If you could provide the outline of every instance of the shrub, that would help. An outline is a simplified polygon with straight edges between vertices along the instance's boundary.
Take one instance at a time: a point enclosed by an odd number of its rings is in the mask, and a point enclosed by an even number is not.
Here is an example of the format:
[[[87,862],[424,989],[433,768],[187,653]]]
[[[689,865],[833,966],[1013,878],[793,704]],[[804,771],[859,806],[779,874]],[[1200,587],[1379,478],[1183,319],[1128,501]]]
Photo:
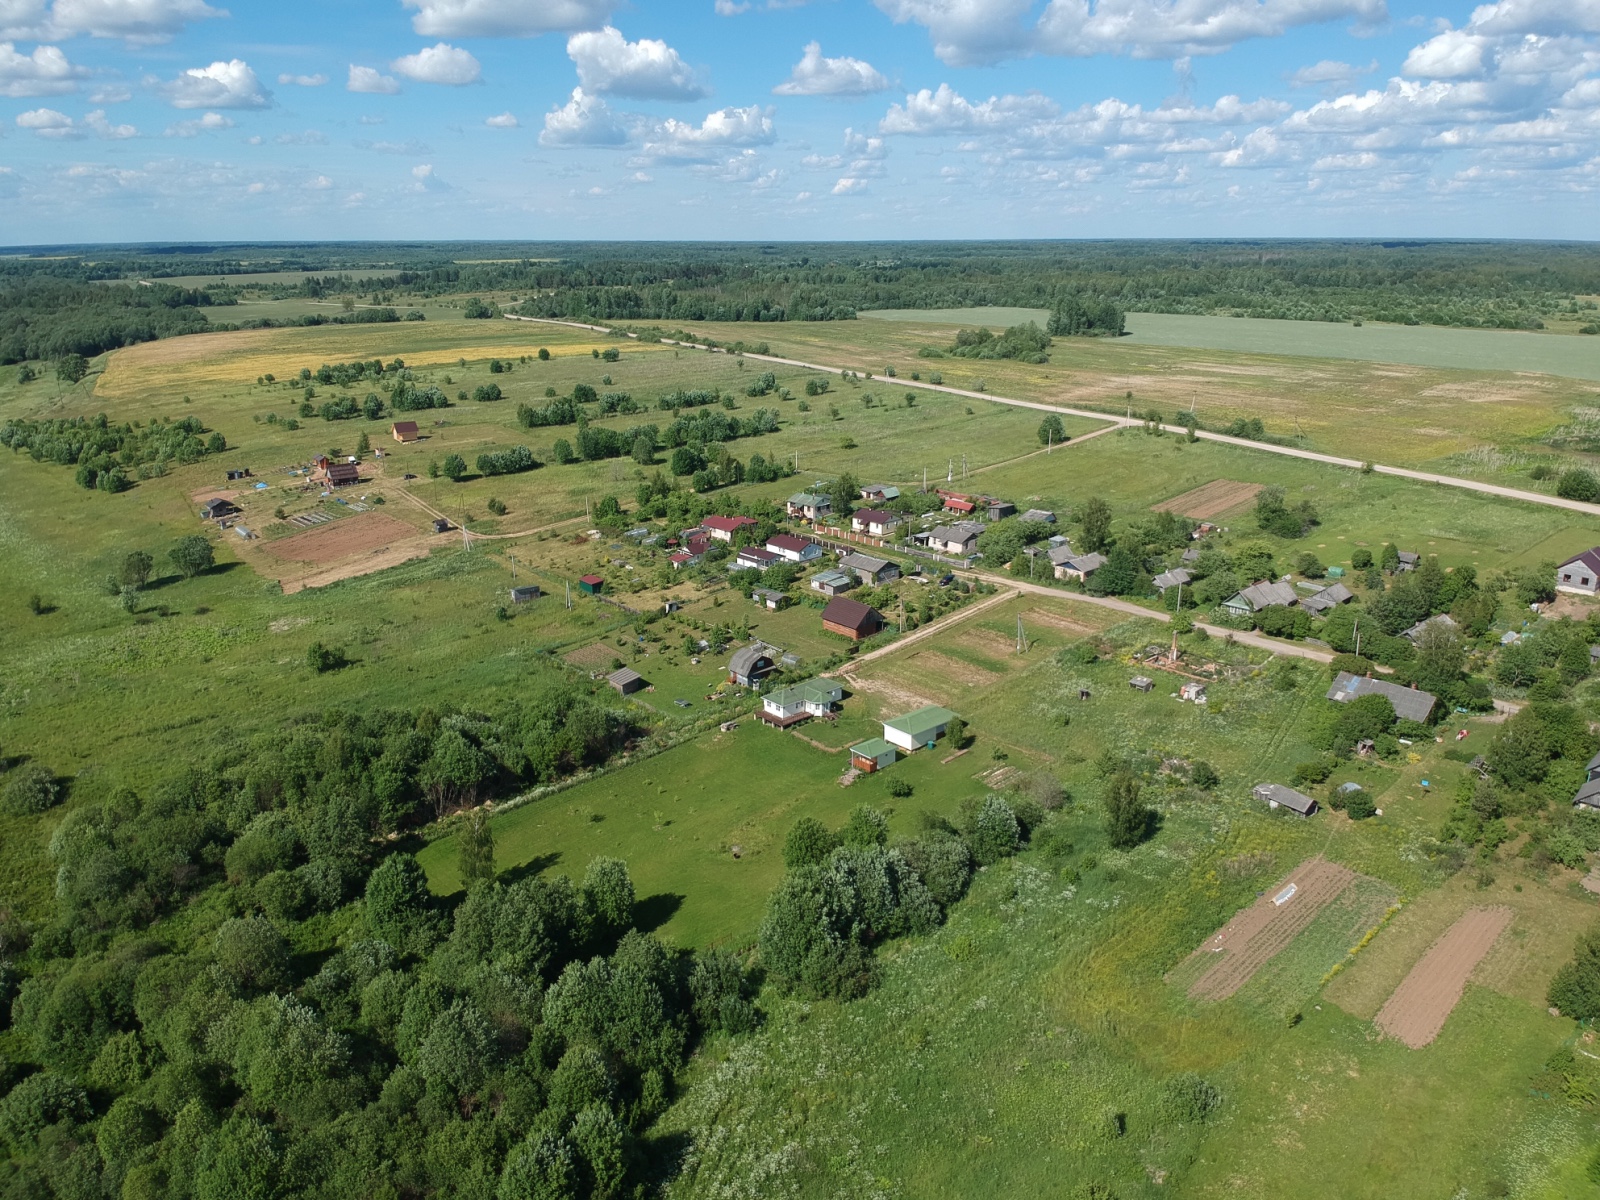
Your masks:
[[[973,859],[981,865],[990,865],[1016,853],[1021,839],[1021,829],[1014,811],[999,796],[987,796],[972,815],[967,832]]]
[[[895,777],[888,780],[887,787],[888,794],[892,797],[903,799],[908,798],[913,794],[913,786],[903,778]]]
[[[1547,997],[1549,1004],[1559,1010],[1563,1016],[1576,1020],[1590,1020],[1600,1017],[1600,924],[1589,930],[1578,942],[1573,959],[1557,971],[1549,987]]]
[[[786,868],[791,871],[824,862],[839,844],[839,838],[813,817],[803,817],[791,827],[785,841],[783,855]]]
[[[1169,1079],[1163,1087],[1159,1110],[1166,1120],[1177,1123],[1202,1123],[1221,1104],[1221,1096],[1216,1088],[1194,1073],[1185,1073]]]
[[[7,815],[20,816],[42,813],[55,805],[62,797],[54,772],[39,764],[29,764],[16,771],[0,793],[0,807]]]
[[[1116,849],[1128,849],[1138,845],[1149,835],[1155,814],[1142,803],[1141,787],[1136,777],[1126,771],[1119,771],[1110,780],[1106,796],[1106,831],[1110,844]]]
[[[1600,499],[1600,482],[1591,471],[1580,468],[1571,468],[1562,472],[1557,481],[1556,492],[1559,497],[1584,502],[1594,502]]]

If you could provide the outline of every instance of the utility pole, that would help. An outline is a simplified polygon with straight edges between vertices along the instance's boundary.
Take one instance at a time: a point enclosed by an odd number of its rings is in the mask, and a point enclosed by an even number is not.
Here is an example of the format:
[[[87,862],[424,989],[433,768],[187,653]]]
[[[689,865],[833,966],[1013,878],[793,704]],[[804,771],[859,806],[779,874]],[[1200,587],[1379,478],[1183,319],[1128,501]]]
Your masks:
[[[1025,652],[1025,636],[1021,617],[1019,613],[1017,620],[1017,652],[1019,656]]]
[[[1360,645],[1359,622],[1359,617],[1356,617],[1354,625],[1355,651],[1356,656],[1360,657]]]
[[[1182,599],[1181,591],[1182,587],[1181,581],[1178,585],[1177,602],[1174,614],[1175,619],[1173,628],[1170,653],[1171,663],[1175,666],[1179,658],[1177,640],[1176,616],[1181,613]]]
[[[572,604],[570,586],[570,581],[567,581],[565,585],[565,606],[568,611],[572,608]]]

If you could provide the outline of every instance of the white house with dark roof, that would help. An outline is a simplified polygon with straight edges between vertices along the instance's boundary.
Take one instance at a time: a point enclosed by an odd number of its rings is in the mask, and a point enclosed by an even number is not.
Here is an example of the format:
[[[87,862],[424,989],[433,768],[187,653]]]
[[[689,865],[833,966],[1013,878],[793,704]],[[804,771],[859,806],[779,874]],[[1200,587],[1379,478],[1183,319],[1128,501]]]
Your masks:
[[[1557,566],[1556,587],[1558,591],[1594,596],[1600,589],[1600,546],[1585,551]]]
[[[779,556],[786,561],[793,563],[807,562],[822,557],[823,547],[817,542],[790,534],[779,533],[769,538],[764,546],[766,550]]]
[[[1058,554],[1058,551],[1051,551],[1049,556],[1054,568],[1054,574],[1057,579],[1084,581],[1108,561],[1107,557],[1098,553],[1073,554],[1068,547],[1067,554]]]
[[[864,533],[877,537],[888,536],[903,520],[898,515],[885,510],[869,509],[861,509],[854,512],[851,517],[851,527],[853,532]]]
[[[933,550],[951,555],[966,556],[975,552],[977,538],[984,532],[984,526],[973,522],[959,522],[948,526],[943,525],[935,527],[928,535],[928,545]]]

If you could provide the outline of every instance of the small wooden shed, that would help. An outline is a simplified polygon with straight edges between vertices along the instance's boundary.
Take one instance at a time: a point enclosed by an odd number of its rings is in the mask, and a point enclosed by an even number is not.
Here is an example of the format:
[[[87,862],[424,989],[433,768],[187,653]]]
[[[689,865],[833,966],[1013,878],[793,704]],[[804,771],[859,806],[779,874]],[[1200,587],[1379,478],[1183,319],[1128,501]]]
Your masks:
[[[640,690],[647,686],[642,676],[631,668],[625,667],[614,672],[607,677],[607,683],[621,695],[627,695]]]
[[[603,577],[591,574],[580,577],[578,584],[580,591],[593,595],[599,594],[604,586]]]

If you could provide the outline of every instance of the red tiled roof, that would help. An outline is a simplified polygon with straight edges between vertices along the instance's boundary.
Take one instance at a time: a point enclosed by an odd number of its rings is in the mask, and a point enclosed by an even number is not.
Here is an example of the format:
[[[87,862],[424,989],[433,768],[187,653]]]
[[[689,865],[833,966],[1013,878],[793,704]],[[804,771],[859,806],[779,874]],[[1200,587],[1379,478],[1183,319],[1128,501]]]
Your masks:
[[[604,583],[603,577],[591,574],[580,577],[579,582],[592,585]]]
[[[745,516],[708,516],[702,522],[702,527],[729,533],[734,532],[745,526],[756,524],[755,519]]]

